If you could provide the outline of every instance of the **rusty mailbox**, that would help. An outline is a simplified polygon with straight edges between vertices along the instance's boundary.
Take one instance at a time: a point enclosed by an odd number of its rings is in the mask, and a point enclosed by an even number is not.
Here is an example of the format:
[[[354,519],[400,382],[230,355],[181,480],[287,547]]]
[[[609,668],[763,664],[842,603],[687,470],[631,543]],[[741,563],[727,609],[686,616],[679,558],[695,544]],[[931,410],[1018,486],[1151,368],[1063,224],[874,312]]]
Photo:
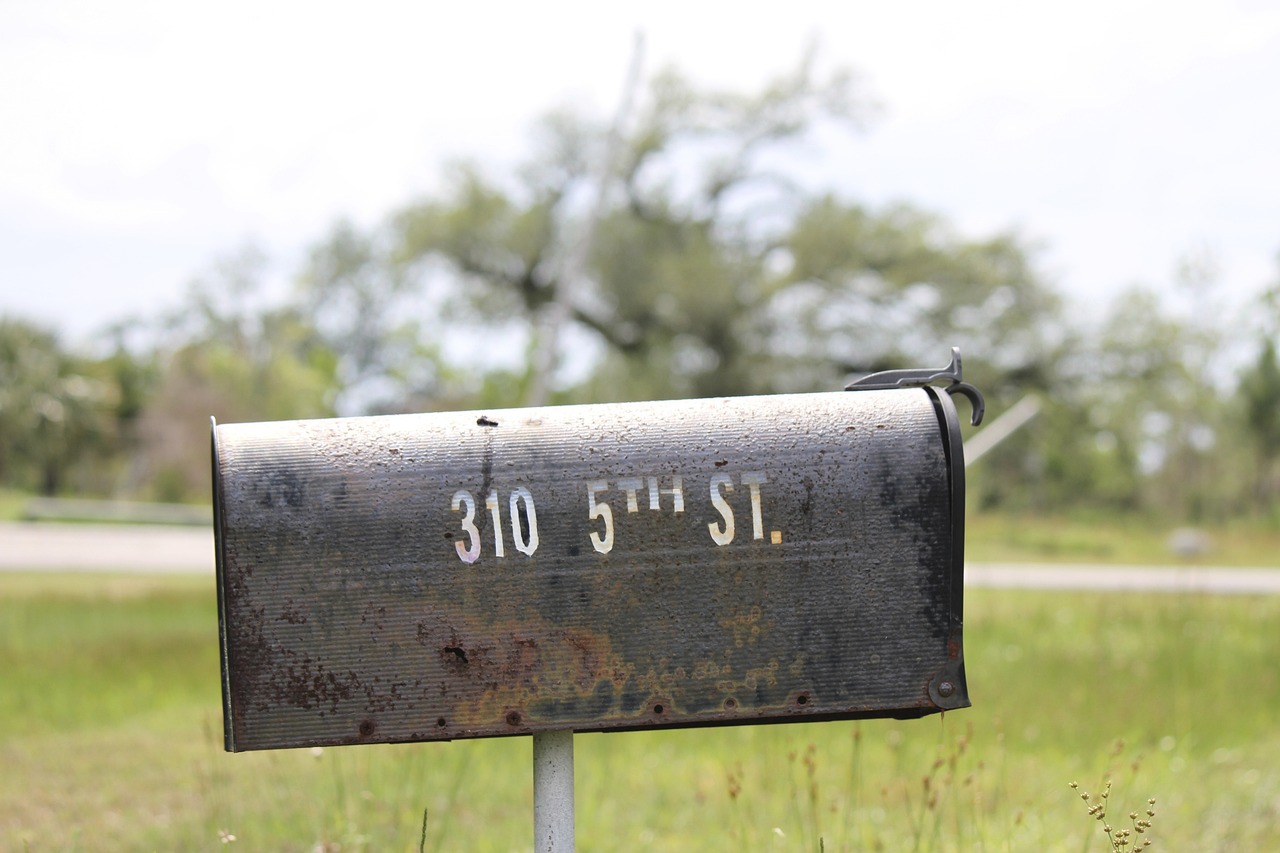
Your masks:
[[[912,717],[969,705],[962,655],[963,458],[957,413],[949,394],[902,370],[868,391],[218,425],[213,432],[214,498],[226,745],[232,751],[336,744],[443,740],[560,730],[593,731],[887,716]]]

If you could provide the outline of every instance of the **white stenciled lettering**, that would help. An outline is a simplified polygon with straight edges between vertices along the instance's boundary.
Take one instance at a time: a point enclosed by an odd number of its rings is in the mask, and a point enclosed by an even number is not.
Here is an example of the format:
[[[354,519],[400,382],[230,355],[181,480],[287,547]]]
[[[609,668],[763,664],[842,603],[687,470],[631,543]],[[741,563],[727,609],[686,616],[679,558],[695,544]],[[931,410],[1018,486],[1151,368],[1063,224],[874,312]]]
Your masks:
[[[464,490],[459,490],[453,495],[451,507],[454,512],[460,511],[465,503],[466,512],[461,522],[462,531],[466,535],[468,544],[464,549],[462,539],[454,540],[455,548],[461,560],[468,564],[474,563],[480,555],[480,542],[479,531],[474,523],[476,507],[476,501],[472,494]]]
[[[608,482],[604,480],[597,480],[587,483],[588,507],[588,518],[592,520],[599,519],[603,524],[603,533],[591,530],[589,537],[594,549],[599,553],[606,554],[612,550],[614,541],[613,517],[611,508],[607,502],[597,502],[596,497],[597,493],[608,490]]]
[[[673,513],[684,513],[684,499],[681,475],[673,475],[671,489],[660,488],[658,477],[647,477],[650,510],[656,511],[660,509],[660,495],[670,495],[673,499]]]
[[[735,534],[734,517],[732,509],[721,492],[722,487],[724,491],[732,492],[734,488],[731,476],[723,472],[712,475],[709,488],[712,505],[720,514],[722,518],[722,523],[708,522],[708,528],[713,541],[719,546],[727,545],[733,541]]]
[[[617,488],[624,491],[626,495],[626,504],[628,513],[635,513],[639,511],[637,496],[637,492],[643,487],[643,480],[637,477],[618,480],[617,484]]]
[[[741,477],[742,484],[749,487],[752,515],[753,539],[760,540],[764,539],[762,516],[760,485],[769,481],[763,472],[744,472]]]
[[[500,509],[497,492],[495,490],[490,492],[486,499],[485,505],[491,516],[495,547],[495,556],[501,558],[505,556],[504,545],[501,524]]]
[[[531,557],[540,546],[536,508],[533,495],[528,488],[518,487],[510,493],[508,503],[511,533],[516,550]],[[450,501],[453,512],[465,511],[460,526],[465,538],[455,538],[454,545],[459,557],[464,563],[472,564],[480,558],[482,550],[482,536],[477,524],[477,502],[472,493],[466,490],[457,490]],[[505,558],[505,550],[501,512],[502,508],[497,490],[491,490],[485,499],[484,505],[490,516],[493,530],[494,557]]]
[[[640,519],[626,521],[627,516],[638,514],[646,492],[650,512],[666,511],[679,515],[686,511],[683,476],[679,474],[651,476],[646,474],[613,480],[602,478],[579,482],[586,487],[588,528],[586,534],[595,552],[604,555],[614,551],[619,534],[625,544],[644,548],[655,533],[653,522]],[[733,494],[739,491],[738,512],[746,512],[749,502],[752,540],[779,545],[783,540],[782,531],[766,529],[764,523],[764,485],[771,481],[765,471],[756,470],[737,473],[718,471],[710,475],[707,494],[714,512],[707,524],[708,533],[718,547],[735,542],[737,532]],[[527,537],[516,524],[517,496],[513,494],[511,503],[512,529],[518,551],[537,547],[536,531],[530,511],[532,535]],[[671,531],[676,535],[684,526],[677,524]],[[629,536],[642,536],[642,541],[630,542]]]
[[[539,546],[536,510],[532,495],[526,488],[518,487],[510,494],[509,508],[513,540],[516,550],[528,556],[532,556]]]

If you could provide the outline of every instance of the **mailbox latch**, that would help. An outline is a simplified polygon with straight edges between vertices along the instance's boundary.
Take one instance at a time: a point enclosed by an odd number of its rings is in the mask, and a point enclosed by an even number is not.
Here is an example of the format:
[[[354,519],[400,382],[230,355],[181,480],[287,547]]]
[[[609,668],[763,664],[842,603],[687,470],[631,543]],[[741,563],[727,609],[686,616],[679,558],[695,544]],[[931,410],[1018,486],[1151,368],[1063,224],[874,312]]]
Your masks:
[[[950,395],[960,394],[968,398],[972,406],[971,425],[976,426],[981,423],[985,410],[985,402],[980,392],[973,386],[963,381],[960,351],[958,347],[951,347],[951,363],[945,368],[937,369],[923,368],[887,370],[869,374],[845,386],[846,391],[869,390],[885,390],[926,386],[941,382],[949,383],[943,389]]]

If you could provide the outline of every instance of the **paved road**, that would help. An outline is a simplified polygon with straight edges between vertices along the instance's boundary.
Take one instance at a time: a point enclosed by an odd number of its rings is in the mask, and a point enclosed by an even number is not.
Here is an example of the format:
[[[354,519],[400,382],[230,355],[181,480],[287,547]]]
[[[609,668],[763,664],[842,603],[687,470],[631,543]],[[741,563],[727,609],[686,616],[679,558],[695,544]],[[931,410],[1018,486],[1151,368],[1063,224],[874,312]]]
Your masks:
[[[62,525],[46,523],[0,523],[0,570],[53,570],[212,573],[214,562],[212,530],[200,527],[179,527],[115,525]],[[966,567],[966,586],[1062,590],[1071,589],[1206,592],[1229,594],[1280,594],[1280,568],[1247,569],[1194,566],[1108,566],[1052,564],[999,564],[969,563]]]
[[[53,570],[212,573],[215,567],[212,528],[158,526],[33,523],[0,523],[0,570]]]
[[[985,587],[1066,590],[1197,592],[1221,594],[1280,594],[1280,568],[1236,568],[1201,566],[1147,566],[1048,564],[996,564],[968,563],[965,570],[967,587]]]

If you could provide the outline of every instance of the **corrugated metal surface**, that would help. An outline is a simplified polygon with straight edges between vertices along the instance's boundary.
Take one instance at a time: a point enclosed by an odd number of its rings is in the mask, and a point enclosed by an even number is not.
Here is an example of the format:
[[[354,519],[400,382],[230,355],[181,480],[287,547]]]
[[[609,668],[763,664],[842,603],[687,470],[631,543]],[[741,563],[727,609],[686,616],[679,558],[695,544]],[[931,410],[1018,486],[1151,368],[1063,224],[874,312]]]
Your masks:
[[[968,705],[960,647],[962,467],[955,413],[947,394],[914,389],[215,426],[215,506],[228,750],[508,735],[555,729],[595,730],[919,714]]]

